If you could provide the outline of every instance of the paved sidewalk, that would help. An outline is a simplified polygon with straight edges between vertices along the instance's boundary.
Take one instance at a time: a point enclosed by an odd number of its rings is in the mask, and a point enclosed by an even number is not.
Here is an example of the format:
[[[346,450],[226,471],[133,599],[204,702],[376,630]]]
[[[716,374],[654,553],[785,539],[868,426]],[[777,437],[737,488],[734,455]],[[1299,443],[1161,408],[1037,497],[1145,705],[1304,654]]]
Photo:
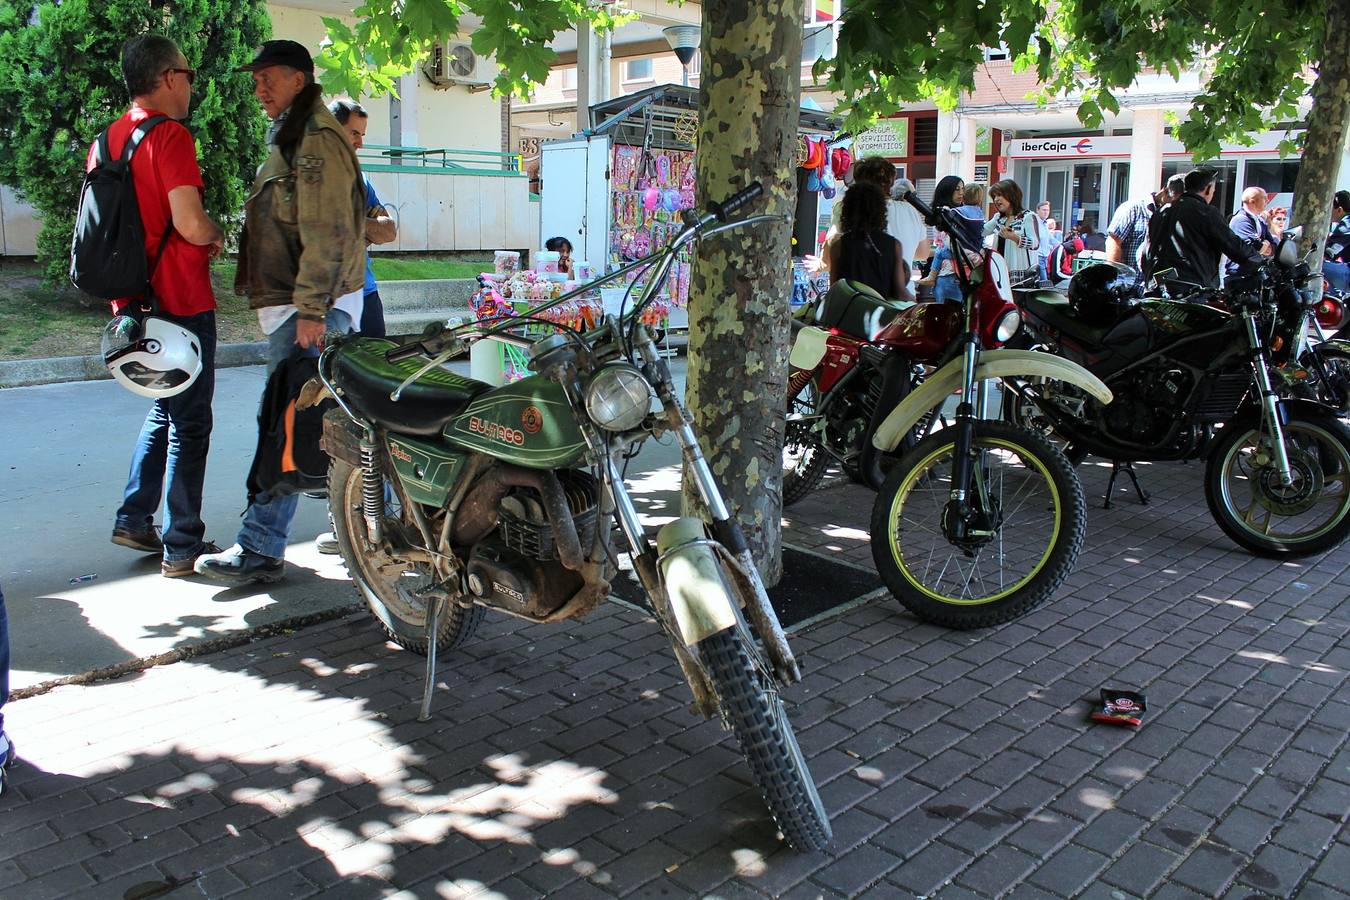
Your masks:
[[[354,617],[95,686],[63,687],[5,708],[24,760],[0,804],[0,897],[123,897],[133,885],[201,875],[169,897],[868,897],[1165,898],[1344,897],[1349,883],[1350,707],[1350,553],[1286,564],[1253,558],[1231,546],[1207,515],[1196,465],[1140,467],[1156,502],[1141,508],[1124,494],[1113,511],[1099,509],[1105,470],[1083,469],[1091,509],[1088,541],[1076,571],[1055,600],[1009,627],[965,634],[919,624],[887,597],[793,635],[808,678],[787,692],[791,716],[834,821],[836,841],[830,853],[801,855],[780,848],[730,736],[687,713],[687,691],[664,641],[641,614],[614,606],[582,623],[544,628],[491,616],[477,641],[444,657],[434,720],[415,722],[421,659],[387,645],[367,617]],[[870,492],[837,483],[788,511],[790,541],[866,564]],[[1143,688],[1151,709],[1138,732],[1087,724],[1088,702],[1102,685]]]

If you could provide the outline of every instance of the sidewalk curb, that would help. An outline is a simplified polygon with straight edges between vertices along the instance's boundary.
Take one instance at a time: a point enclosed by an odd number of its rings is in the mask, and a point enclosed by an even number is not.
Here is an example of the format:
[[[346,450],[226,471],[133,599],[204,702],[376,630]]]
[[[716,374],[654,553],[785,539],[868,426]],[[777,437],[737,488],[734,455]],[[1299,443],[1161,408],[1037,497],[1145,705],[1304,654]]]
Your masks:
[[[90,684],[113,679],[145,669],[182,661],[227,650],[282,633],[345,618],[360,611],[364,606],[358,602],[352,602],[338,607],[284,619],[150,656],[127,660],[85,672],[66,676],[11,690],[8,700],[17,701],[43,695],[61,686]]]
[[[111,378],[99,355],[0,361],[0,389],[77,381],[100,380]],[[226,368],[262,364],[266,362],[267,342],[219,345],[217,349],[216,368]]]

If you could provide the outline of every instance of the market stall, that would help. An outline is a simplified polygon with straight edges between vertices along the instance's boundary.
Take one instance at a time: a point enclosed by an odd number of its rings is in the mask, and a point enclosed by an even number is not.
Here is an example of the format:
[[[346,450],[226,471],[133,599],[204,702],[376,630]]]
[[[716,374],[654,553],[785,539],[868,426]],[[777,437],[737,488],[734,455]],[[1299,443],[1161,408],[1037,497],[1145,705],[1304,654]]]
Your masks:
[[[695,205],[695,167],[698,124],[698,88],[665,85],[591,106],[589,129],[571,139],[547,142],[541,148],[541,244],[557,235],[572,241],[576,256],[606,273],[653,251],[680,229],[680,212]],[[677,262],[655,312],[669,329],[687,327],[690,261],[687,254]],[[794,236],[801,255],[815,252],[819,217],[816,199],[825,186],[818,177],[813,189],[806,184],[812,177],[803,170]],[[828,156],[835,125],[824,111],[803,109],[800,116],[798,163],[804,162],[816,144]],[[599,300],[605,310],[615,312],[626,288],[607,289]],[[805,291],[806,280],[793,278]],[[827,159],[826,178],[833,175]],[[803,295],[794,287],[793,299]]]

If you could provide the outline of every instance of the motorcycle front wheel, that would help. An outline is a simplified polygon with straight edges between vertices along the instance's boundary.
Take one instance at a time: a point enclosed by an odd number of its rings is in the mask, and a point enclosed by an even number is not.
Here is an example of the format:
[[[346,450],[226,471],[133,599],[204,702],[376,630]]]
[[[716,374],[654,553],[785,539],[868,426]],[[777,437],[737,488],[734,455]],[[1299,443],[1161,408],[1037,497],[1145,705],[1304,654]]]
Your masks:
[[[820,443],[820,435],[815,427],[819,420],[819,392],[814,382],[808,382],[797,395],[788,399],[785,443],[783,454],[783,506],[791,505],[815,490],[825,475],[828,464],[828,455]]]
[[[1281,485],[1268,434],[1260,421],[1248,420],[1227,425],[1211,453],[1205,475],[1206,499],[1217,524],[1236,544],[1257,555],[1273,557],[1301,557],[1317,554],[1338,546],[1350,535],[1350,430],[1331,414],[1311,415],[1295,410],[1284,428],[1293,483]]]
[[[784,839],[794,849],[805,852],[824,850],[832,836],[829,820],[778,693],[766,671],[753,659],[748,635],[743,635],[740,628],[729,628],[705,638],[696,645],[726,723],[735,734],[753,778]]]
[[[972,484],[966,486],[968,498],[985,509],[969,536],[953,540],[946,517],[950,514],[956,428],[945,428],[926,437],[893,468],[874,504],[871,529],[872,555],[885,584],[907,610],[926,621],[957,629],[985,628],[1016,619],[1050,598],[1073,569],[1086,529],[1086,507],[1081,485],[1068,460],[1043,437],[1026,429],[983,419],[974,423]]]
[[[330,465],[328,490],[330,513],[340,554],[360,596],[390,638],[403,648],[423,655],[427,653],[426,621],[429,605],[425,590],[435,583],[432,574],[418,565],[400,564],[382,548],[371,547],[366,539],[366,530],[362,512],[362,469],[335,457]],[[485,613],[481,607],[464,608],[454,604],[442,611],[437,650],[446,651],[461,645],[472,637]],[[398,520],[386,517],[386,532],[403,527]]]

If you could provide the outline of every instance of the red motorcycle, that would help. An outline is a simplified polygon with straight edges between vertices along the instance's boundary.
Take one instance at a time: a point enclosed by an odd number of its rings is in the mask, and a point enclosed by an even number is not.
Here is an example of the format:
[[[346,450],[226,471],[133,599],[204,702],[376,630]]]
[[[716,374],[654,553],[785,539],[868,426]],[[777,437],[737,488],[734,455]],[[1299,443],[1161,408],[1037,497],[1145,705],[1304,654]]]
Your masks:
[[[783,501],[786,506],[802,498],[819,484],[831,459],[836,460],[850,477],[878,491],[885,477],[885,458],[898,458],[929,431],[940,404],[913,426],[899,445],[886,452],[875,447],[872,439],[878,427],[929,371],[961,356],[964,339],[974,324],[985,349],[997,348],[1009,340],[1020,327],[1020,314],[1012,299],[1006,265],[999,255],[987,249],[972,268],[975,296],[972,303],[927,302],[915,303],[885,299],[865,285],[841,279],[818,302],[800,314],[790,358],[786,438],[783,462]],[[968,308],[977,321],[965,322]]]

